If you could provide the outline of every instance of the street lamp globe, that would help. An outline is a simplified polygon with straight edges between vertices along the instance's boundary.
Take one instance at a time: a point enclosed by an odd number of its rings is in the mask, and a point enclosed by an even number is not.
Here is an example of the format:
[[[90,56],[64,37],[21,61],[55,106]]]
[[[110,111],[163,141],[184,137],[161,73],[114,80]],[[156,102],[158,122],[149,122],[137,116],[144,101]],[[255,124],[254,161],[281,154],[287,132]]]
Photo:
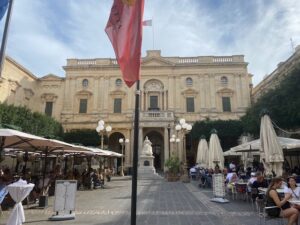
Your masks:
[[[183,118],[179,120],[179,123],[182,125],[186,123],[186,120]]]
[[[129,139],[125,139],[125,143],[129,143]]]
[[[120,138],[119,141],[120,145],[121,144],[124,142],[123,138]]]
[[[188,124],[186,128],[189,132],[190,131],[192,130],[192,125],[190,124]]]
[[[106,128],[106,132],[111,132],[112,128],[109,124]]]
[[[100,125],[104,126],[105,122],[103,120],[99,120],[98,125]]]
[[[180,131],[182,127],[180,126],[182,125],[178,124],[175,126],[176,131]]]
[[[187,123],[183,123],[185,124],[182,124],[182,128],[185,129],[187,129],[188,124]]]

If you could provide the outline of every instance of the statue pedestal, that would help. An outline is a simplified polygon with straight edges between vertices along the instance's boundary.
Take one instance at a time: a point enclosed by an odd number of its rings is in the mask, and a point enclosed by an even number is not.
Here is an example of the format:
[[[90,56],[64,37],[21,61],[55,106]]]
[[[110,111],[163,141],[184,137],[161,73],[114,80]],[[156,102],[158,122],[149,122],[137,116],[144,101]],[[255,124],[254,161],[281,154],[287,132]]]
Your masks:
[[[155,169],[153,164],[154,156],[146,155],[141,155],[139,159],[139,163],[138,174],[139,179],[151,179],[158,178],[158,176]]]

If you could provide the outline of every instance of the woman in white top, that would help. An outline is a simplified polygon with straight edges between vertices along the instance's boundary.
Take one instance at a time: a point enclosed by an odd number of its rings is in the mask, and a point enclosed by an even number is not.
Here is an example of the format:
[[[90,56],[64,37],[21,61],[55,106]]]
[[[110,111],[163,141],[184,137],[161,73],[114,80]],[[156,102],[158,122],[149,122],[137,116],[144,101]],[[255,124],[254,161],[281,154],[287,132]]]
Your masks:
[[[291,194],[292,195],[292,199],[295,200],[296,200],[300,201],[300,187],[297,186],[296,182],[295,177],[289,177],[287,181],[288,183],[287,188],[285,188],[284,193],[285,191],[285,195]],[[298,209],[299,211],[300,209],[300,205],[296,204],[293,206]]]

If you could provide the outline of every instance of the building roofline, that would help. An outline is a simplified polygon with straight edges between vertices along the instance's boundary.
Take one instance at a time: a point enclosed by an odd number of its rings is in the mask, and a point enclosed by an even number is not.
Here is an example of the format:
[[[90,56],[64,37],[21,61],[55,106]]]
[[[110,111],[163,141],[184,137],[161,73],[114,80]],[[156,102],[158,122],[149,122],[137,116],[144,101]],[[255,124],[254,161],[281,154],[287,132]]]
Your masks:
[[[34,74],[19,63],[16,61],[11,57],[7,55],[6,54],[5,59],[14,65],[27,74],[27,75],[36,80],[38,79]]]

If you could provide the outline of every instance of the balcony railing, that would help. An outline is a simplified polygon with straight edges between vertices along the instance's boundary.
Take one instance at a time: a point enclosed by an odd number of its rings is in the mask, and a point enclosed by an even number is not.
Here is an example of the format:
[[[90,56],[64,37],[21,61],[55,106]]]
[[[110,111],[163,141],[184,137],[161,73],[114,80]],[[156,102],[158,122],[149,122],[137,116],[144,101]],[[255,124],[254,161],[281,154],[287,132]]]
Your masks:
[[[167,121],[174,120],[174,113],[170,111],[143,111],[141,112],[140,113],[140,121]]]

